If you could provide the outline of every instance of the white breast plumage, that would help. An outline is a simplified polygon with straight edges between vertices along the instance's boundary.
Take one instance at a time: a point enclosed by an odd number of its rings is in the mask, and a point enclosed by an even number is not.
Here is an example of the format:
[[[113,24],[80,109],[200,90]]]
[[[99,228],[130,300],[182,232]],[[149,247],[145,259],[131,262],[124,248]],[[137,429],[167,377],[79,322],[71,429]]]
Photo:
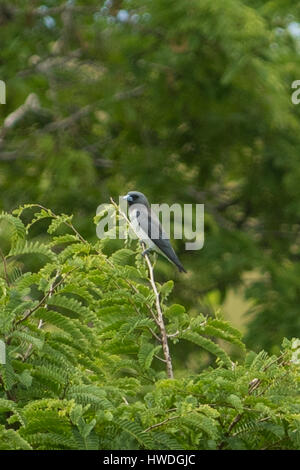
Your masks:
[[[131,224],[134,231],[138,238],[145,243],[147,247],[150,247],[154,249],[156,248],[156,246],[153,241],[149,238],[148,234],[142,229],[139,223],[138,217],[140,213],[138,209],[133,208],[130,212],[129,216],[130,218]]]

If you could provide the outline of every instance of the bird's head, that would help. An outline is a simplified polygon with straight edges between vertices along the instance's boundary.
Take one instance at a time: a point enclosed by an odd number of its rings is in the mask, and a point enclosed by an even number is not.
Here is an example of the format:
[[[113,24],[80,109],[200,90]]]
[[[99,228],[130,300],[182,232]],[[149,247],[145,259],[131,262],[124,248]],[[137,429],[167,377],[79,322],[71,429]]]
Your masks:
[[[136,191],[129,191],[126,196],[123,197],[123,199],[126,199],[129,206],[133,205],[134,204],[139,204],[144,205],[149,208],[149,203],[146,197],[143,193]]]

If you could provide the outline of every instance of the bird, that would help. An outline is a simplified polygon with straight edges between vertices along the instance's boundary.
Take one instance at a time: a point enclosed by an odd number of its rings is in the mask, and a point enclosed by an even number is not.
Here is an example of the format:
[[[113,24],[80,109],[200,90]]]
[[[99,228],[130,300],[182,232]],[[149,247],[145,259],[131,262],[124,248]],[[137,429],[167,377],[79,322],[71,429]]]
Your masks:
[[[155,251],[164,256],[178,268],[179,272],[187,272],[181,263],[176,254],[165,231],[164,230],[156,214],[152,211],[148,200],[144,194],[138,191],[130,191],[122,198],[127,200],[129,217],[132,226],[141,243],[144,243],[147,247],[142,253],[143,256],[152,251]]]

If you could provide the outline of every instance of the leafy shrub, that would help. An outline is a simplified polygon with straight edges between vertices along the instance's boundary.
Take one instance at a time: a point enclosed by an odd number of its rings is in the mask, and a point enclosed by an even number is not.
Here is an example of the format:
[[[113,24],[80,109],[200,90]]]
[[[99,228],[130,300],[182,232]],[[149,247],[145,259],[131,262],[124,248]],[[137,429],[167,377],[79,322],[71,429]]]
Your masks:
[[[262,350],[259,354],[246,352],[240,333],[218,315],[209,318],[201,314],[191,318],[181,304],[168,305],[167,298],[174,286],[172,281],[153,287],[148,278],[148,271],[139,249],[135,252],[127,248],[116,251],[109,257],[103,253],[104,239],[92,245],[80,235],[72,224],[72,216],[58,215],[40,206],[26,205],[10,214],[4,212],[0,217],[9,235],[10,247],[6,254],[1,251],[2,267],[0,282],[0,335],[6,346],[6,363],[0,365],[0,449],[282,449],[297,449],[300,444],[300,402],[297,387],[299,380],[299,340],[284,340],[280,356],[270,356]],[[183,339],[215,356],[215,364],[204,369],[198,374],[172,378],[172,358],[166,371],[166,343],[177,343]],[[28,236],[31,226],[43,219],[51,220],[42,242],[33,240]],[[241,359],[234,363],[221,345],[224,341],[241,348]],[[32,220],[25,227],[23,212],[37,208]],[[166,323],[164,339],[159,317],[159,308]],[[158,306],[156,290],[160,297]]]

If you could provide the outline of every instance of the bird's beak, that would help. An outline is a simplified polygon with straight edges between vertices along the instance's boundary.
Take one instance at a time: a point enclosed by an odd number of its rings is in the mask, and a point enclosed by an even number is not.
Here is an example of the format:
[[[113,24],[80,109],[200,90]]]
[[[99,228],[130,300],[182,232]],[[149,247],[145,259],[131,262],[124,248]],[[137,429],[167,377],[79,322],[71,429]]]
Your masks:
[[[128,201],[128,202],[132,202],[133,200],[132,195],[131,197],[128,193],[127,195],[122,198]]]

